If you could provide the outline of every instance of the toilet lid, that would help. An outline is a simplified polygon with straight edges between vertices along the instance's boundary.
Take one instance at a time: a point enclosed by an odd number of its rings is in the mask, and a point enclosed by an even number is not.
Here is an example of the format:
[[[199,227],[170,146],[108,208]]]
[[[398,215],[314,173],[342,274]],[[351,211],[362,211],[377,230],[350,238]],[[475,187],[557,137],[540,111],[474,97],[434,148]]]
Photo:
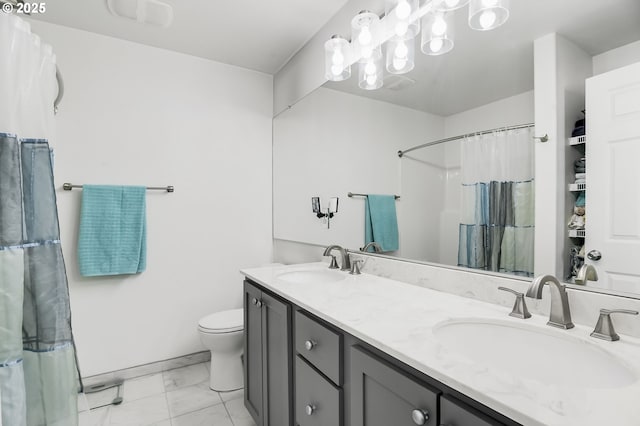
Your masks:
[[[241,331],[243,328],[244,319],[243,314],[243,308],[238,309],[228,310],[211,314],[200,319],[199,324],[200,328],[218,332],[224,332]]]

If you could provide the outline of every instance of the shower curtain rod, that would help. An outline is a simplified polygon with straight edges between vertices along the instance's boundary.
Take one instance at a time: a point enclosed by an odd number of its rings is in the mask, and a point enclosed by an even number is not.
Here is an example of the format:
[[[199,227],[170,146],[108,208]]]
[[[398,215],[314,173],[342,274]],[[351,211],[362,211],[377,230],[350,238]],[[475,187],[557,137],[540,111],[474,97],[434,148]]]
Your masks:
[[[146,189],[149,190],[162,190],[170,193],[174,192],[174,186],[167,186],[159,187],[147,186]],[[69,183],[64,183],[63,185],[63,189],[67,191],[71,191],[74,188],[83,188],[83,185],[77,185]]]
[[[471,136],[487,134],[492,133],[498,131],[505,131],[526,128],[534,127],[536,123],[526,123],[528,124],[523,124],[505,127],[501,127],[497,128],[464,134],[439,140],[433,141],[406,149],[397,151],[398,157],[402,157],[405,154],[412,151],[431,146],[460,139]],[[549,139],[546,134],[545,136],[536,138],[544,142]]]

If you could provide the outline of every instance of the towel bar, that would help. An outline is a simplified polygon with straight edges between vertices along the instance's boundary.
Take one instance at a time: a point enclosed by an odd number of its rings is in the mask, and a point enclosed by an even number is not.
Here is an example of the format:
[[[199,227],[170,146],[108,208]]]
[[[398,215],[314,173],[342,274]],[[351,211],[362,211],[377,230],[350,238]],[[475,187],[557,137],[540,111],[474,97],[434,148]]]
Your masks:
[[[170,193],[174,192],[174,186],[169,185],[171,186],[155,187],[147,186],[146,189],[149,190],[162,190]],[[77,185],[69,183],[64,183],[63,185],[63,189],[67,191],[71,191],[74,188],[81,188],[84,186],[82,185]]]
[[[351,197],[358,196],[366,197],[369,195],[367,194],[356,193],[348,192],[348,197],[353,198]],[[394,195],[395,200],[400,199],[400,196],[398,195]]]

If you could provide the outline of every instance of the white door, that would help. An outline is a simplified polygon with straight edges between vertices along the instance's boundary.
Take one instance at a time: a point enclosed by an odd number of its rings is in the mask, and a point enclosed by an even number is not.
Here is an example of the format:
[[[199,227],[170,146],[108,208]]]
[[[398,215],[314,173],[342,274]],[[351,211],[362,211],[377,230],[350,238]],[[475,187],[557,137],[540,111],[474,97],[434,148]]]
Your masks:
[[[586,176],[587,180],[586,203],[586,262],[595,266],[600,280],[589,285],[626,292],[640,293],[640,63],[636,63],[586,80],[586,117],[587,134],[586,148]],[[593,250],[601,252],[601,258],[596,261]]]

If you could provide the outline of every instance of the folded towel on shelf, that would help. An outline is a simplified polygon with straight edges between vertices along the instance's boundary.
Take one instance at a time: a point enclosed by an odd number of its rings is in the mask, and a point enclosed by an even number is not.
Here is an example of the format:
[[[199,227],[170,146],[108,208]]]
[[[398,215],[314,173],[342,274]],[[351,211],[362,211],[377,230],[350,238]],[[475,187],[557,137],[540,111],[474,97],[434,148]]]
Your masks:
[[[586,132],[586,130],[585,126],[578,126],[574,128],[572,132],[571,137],[584,136]]]
[[[575,184],[584,184],[586,183],[586,179],[575,179]]]
[[[86,276],[100,276],[141,273],[146,267],[146,188],[135,186],[118,186],[84,185],[83,189],[78,248],[78,256],[81,275]]]
[[[365,202],[365,244],[371,242],[377,242],[381,247],[383,252],[396,251],[399,247],[399,242],[395,195],[367,195]]]
[[[575,173],[575,179],[585,179],[586,177],[586,173]]]

